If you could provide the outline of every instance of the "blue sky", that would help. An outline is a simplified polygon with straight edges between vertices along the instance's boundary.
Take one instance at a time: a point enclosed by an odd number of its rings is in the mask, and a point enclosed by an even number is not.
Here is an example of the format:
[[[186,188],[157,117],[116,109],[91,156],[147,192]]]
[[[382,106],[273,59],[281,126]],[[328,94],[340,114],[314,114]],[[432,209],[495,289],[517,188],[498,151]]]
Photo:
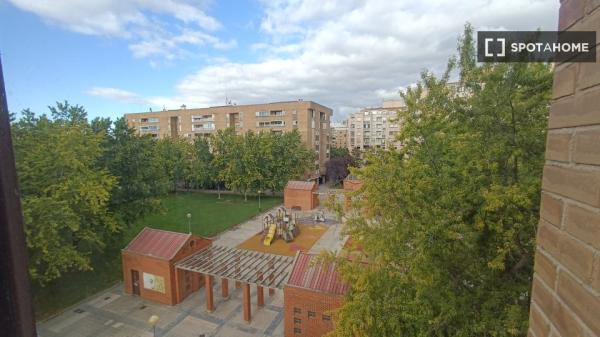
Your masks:
[[[556,29],[558,6],[557,0],[480,0],[461,3],[443,0],[415,1],[350,0],[195,1],[189,0],[30,0],[0,0],[0,44],[10,111],[17,112],[28,107],[37,112],[47,112],[46,106],[65,99],[84,106],[91,116],[118,117],[127,112],[179,107],[182,103],[191,108],[223,104],[226,95],[238,104],[297,99],[313,100],[334,108],[334,120],[340,121],[349,113],[362,107],[379,105],[383,99],[398,97],[397,91],[416,82],[421,69],[440,71],[455,49],[456,41],[465,22],[470,21],[478,29]]]

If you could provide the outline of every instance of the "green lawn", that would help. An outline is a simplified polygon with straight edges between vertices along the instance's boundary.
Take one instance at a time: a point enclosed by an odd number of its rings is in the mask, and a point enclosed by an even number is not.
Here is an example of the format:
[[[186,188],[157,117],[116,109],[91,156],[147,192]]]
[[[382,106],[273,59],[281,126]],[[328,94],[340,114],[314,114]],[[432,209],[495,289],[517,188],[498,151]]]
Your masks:
[[[120,251],[143,227],[149,227],[184,232],[188,232],[188,220],[186,216],[189,212],[192,216],[190,222],[193,234],[204,236],[212,236],[249,219],[258,214],[258,198],[249,196],[247,203],[243,201],[243,196],[221,194],[220,201],[215,194],[191,193],[176,193],[163,198],[163,210],[147,216],[135,222],[132,227],[127,229],[107,247],[104,253],[95,255],[93,261],[94,270],[87,272],[75,272],[64,275],[59,281],[44,288],[34,287],[36,314],[38,318],[44,318],[110,286],[122,278]],[[281,198],[275,197],[261,197],[261,209],[265,210],[281,203]]]

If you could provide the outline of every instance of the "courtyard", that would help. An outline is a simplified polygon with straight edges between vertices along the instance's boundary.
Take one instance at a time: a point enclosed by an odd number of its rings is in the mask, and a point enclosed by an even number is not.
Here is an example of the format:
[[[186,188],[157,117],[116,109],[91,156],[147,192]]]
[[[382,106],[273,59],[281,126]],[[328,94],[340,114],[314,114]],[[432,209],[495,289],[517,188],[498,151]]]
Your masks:
[[[249,323],[243,320],[243,310],[242,289],[237,289],[234,282],[227,284],[229,296],[224,299],[221,295],[222,282],[213,282],[214,300],[214,311],[210,312],[206,310],[206,293],[204,288],[191,294],[181,303],[174,306],[160,304],[124,293],[122,282],[96,294],[69,308],[58,315],[38,324],[39,335],[45,337],[80,336],[153,337],[153,330],[147,321],[150,316],[157,315],[161,318],[156,326],[156,336],[181,337],[216,337],[283,336],[283,290],[275,290],[272,295],[265,293],[264,306],[258,307],[257,302],[256,287],[252,286],[250,295],[252,318]],[[236,248],[244,248],[253,249],[273,254],[293,256],[296,248],[317,254],[324,249],[338,251],[343,248],[346,239],[341,236],[341,225],[332,220],[333,214],[325,213],[328,220],[324,223],[303,225],[299,239],[300,248],[293,246],[293,242],[289,244],[280,239],[275,241],[271,247],[260,247],[252,242],[261,228],[263,215],[269,212],[274,212],[277,207],[273,208],[225,231],[214,238],[214,245]],[[301,217],[308,218],[313,212],[299,212]]]

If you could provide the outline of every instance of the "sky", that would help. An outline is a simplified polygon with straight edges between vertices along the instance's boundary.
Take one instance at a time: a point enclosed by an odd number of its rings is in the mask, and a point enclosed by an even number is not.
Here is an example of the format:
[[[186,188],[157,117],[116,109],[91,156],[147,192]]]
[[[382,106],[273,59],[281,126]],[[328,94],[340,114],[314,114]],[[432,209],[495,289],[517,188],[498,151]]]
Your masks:
[[[337,122],[363,107],[380,106],[383,100],[398,98],[400,90],[417,82],[422,71],[442,72],[449,57],[456,53],[456,43],[467,21],[477,30],[556,30],[559,0],[410,0],[251,0],[229,1],[190,0],[0,0],[0,49],[10,112],[18,112],[27,107],[38,113],[48,113],[47,106],[65,100],[85,107],[90,117],[121,117],[124,113],[177,108],[184,103],[188,108],[224,105],[227,99],[237,104],[246,104],[300,99],[315,101],[334,109],[333,120]]]

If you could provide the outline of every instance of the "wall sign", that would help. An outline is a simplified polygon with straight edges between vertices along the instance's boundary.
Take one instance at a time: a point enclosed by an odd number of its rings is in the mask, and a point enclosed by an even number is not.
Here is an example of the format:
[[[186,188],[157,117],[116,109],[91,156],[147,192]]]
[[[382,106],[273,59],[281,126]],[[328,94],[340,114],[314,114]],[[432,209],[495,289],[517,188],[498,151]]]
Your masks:
[[[165,292],[165,284],[164,279],[163,277],[144,272],[143,275],[143,285],[145,289],[147,289],[159,292],[164,294]]]

